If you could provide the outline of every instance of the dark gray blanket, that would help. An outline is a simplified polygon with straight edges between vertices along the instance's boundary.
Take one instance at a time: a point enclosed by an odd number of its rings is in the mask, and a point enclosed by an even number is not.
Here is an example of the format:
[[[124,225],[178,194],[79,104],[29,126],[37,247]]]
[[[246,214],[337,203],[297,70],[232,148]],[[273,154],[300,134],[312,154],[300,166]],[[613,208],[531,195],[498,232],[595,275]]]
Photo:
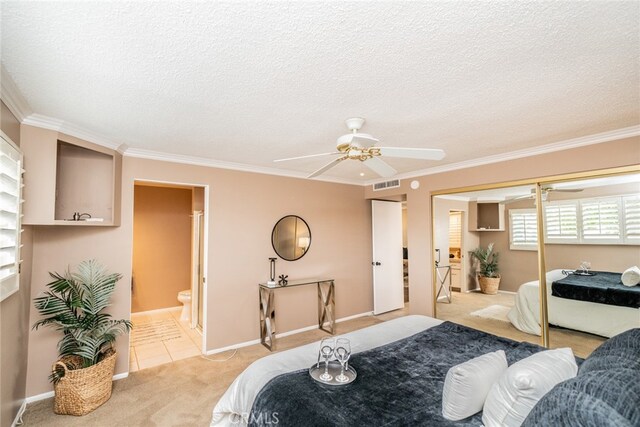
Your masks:
[[[509,364],[542,350],[540,346],[510,340],[452,323],[447,322],[407,338],[352,356],[350,363],[358,373],[356,380],[348,385],[336,388],[320,384],[311,379],[307,370],[281,375],[271,380],[260,392],[254,402],[250,419],[250,426],[264,426],[273,424],[275,416],[279,426],[440,426],[481,426],[481,413],[458,422],[448,421],[442,417],[442,390],[447,371],[453,366],[483,354],[501,349],[505,351]]]
[[[621,279],[621,274],[617,273],[596,271],[594,276],[583,276],[570,274],[563,279],[557,280],[552,283],[552,295],[561,298],[592,302],[604,304],[636,308],[640,308],[640,285],[629,287],[622,284]]]

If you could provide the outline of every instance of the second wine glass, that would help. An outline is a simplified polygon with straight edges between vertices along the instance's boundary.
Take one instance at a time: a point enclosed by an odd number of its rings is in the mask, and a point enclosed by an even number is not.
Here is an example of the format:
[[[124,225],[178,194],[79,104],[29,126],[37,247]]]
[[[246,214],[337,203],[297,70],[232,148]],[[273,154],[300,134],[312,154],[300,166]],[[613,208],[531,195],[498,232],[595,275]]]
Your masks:
[[[336,357],[341,365],[341,373],[335,379],[339,382],[343,383],[349,381],[349,377],[344,374],[345,372],[346,365],[350,357],[351,353],[350,341],[345,338],[337,338],[336,344],[334,352]]]

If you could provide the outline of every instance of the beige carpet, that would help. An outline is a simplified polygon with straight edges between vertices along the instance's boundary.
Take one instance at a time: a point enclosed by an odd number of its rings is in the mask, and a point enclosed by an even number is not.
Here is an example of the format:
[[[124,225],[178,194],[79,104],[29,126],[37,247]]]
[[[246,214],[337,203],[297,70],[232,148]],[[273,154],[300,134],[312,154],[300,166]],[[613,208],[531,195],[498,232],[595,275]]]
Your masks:
[[[235,356],[226,362],[214,362],[199,356],[132,373],[128,378],[115,381],[111,399],[95,411],[83,417],[57,415],[53,414],[53,398],[29,404],[23,417],[24,426],[68,427],[72,426],[121,427],[146,426],[209,426],[213,407],[237,375],[256,359],[271,353],[260,344],[239,349]],[[367,316],[336,324],[337,334],[345,333],[408,314],[407,308],[379,316]],[[314,330],[278,339],[277,344],[279,351],[316,341],[327,335],[324,331]],[[227,352],[208,357],[215,360],[225,359],[233,353]]]

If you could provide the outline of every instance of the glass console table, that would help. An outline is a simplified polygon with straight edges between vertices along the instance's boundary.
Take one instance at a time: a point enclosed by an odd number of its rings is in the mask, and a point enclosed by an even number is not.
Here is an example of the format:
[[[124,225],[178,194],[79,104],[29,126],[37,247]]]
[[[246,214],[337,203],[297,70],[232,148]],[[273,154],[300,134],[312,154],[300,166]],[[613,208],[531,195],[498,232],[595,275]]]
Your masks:
[[[275,340],[276,336],[275,325],[275,291],[292,287],[308,285],[316,285],[318,292],[318,328],[331,334],[335,334],[335,312],[334,289],[334,279],[304,279],[290,281],[285,285],[278,284],[269,286],[265,283],[259,284],[260,329],[260,340],[263,345],[271,351],[275,349]],[[325,329],[325,323],[329,326]]]

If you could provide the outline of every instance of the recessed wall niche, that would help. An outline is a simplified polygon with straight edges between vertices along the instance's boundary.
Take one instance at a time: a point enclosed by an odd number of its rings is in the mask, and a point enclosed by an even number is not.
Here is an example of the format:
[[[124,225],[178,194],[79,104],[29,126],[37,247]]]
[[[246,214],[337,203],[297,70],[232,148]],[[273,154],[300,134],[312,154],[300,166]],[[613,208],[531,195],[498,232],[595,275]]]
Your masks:
[[[57,141],[56,178],[55,221],[70,220],[74,219],[74,214],[79,213],[85,220],[89,215],[94,219],[100,219],[108,223],[112,222],[113,212],[113,177],[114,171],[113,164],[114,160],[112,155],[73,145],[62,141]]]

